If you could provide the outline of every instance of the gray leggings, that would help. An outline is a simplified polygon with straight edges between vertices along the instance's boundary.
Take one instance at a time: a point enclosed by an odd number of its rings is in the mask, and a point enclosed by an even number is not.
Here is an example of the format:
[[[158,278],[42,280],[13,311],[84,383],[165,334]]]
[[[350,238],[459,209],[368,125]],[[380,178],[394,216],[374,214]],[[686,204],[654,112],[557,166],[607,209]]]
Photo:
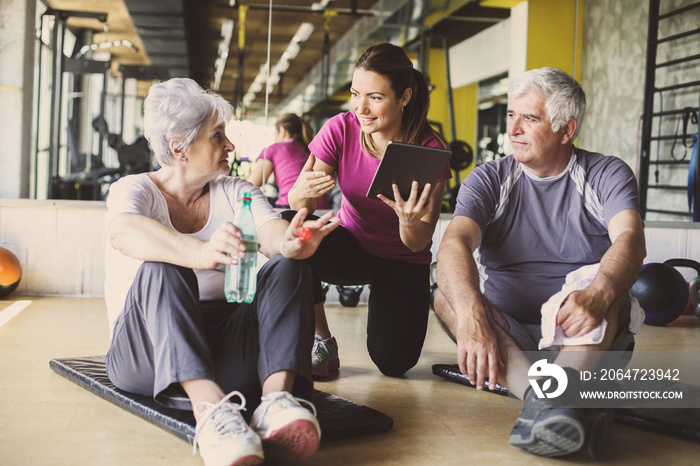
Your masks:
[[[117,320],[109,350],[106,357],[108,378],[120,389],[141,395],[152,396],[159,404],[180,409],[193,409],[179,383],[186,380],[205,379],[216,381],[226,393],[237,389],[247,397],[249,411],[259,403],[262,383],[272,374],[279,371],[294,371],[297,375],[293,392],[297,396],[310,396],[313,386],[310,355],[314,336],[313,292],[314,283],[310,268],[306,263],[277,256],[264,264],[258,274],[258,289],[253,303],[199,302],[197,277],[191,269],[163,263],[145,262],[138,271],[126,300],[125,308]]]

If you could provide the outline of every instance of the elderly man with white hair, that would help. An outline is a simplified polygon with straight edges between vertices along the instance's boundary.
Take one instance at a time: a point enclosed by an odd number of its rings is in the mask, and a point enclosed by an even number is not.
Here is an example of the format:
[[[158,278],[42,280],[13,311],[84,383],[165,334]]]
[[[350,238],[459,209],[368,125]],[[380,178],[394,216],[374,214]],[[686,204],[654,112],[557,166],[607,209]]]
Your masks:
[[[461,372],[480,389],[500,383],[525,404],[510,437],[510,444],[541,456],[561,456],[581,450],[596,459],[605,448],[612,420],[611,411],[570,405],[553,398],[541,398],[528,378],[528,371],[539,358],[545,358],[562,368],[572,386],[578,384],[580,372],[598,364],[603,350],[628,350],[644,314],[628,290],[636,282],[645,254],[643,226],[639,210],[637,183],[632,171],[621,159],[583,150],[573,144],[582,124],[586,107],[585,93],[569,74],[553,68],[534,69],[510,81],[507,130],[514,154],[477,166],[461,185],[455,211],[438,250],[437,278],[439,285],[435,295],[434,310],[449,335],[457,344],[457,359]]]

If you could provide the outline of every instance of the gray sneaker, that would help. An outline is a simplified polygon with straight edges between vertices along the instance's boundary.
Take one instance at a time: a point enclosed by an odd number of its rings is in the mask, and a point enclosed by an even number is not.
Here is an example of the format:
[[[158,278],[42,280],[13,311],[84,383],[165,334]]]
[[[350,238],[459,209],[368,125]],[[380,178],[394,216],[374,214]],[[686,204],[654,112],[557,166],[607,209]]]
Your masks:
[[[524,406],[510,435],[509,443],[513,445],[536,455],[548,457],[561,456],[579,451],[585,443],[587,421],[583,410],[579,408],[561,407],[554,407],[550,399],[538,399],[532,388],[528,388],[524,397]]]
[[[245,409],[245,399],[240,392],[235,391],[230,393],[218,403],[200,402],[193,408],[197,413],[204,416],[197,422],[193,444],[193,454],[199,446],[201,458],[206,466],[247,466],[258,465],[263,462],[263,448],[260,436],[249,427],[241,416],[240,411]],[[228,401],[232,396],[238,396],[241,400],[241,404],[235,404]]]
[[[312,375],[319,377],[327,377],[330,372],[338,371],[340,366],[338,352],[338,345],[335,338],[333,337],[325,339],[316,333],[312,350]]]

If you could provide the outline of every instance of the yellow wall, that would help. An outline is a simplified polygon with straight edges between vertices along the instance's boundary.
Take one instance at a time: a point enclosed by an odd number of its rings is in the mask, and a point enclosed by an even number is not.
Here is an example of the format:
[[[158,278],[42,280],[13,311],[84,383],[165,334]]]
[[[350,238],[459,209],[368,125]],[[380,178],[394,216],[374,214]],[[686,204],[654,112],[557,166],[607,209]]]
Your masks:
[[[531,69],[549,66],[561,69],[574,75],[574,59],[575,61],[575,78],[580,81],[581,67],[581,57],[583,30],[583,8],[584,0],[578,0],[578,17],[576,13],[577,0],[528,0],[528,11],[527,55],[526,64],[527,69]]]
[[[527,0],[482,0],[479,2],[479,6],[483,7],[506,8],[511,8]]]
[[[478,83],[473,83],[453,90],[453,94],[455,118],[457,131],[456,132],[457,139],[467,142],[473,147],[476,145],[476,131],[478,99]]]
[[[448,142],[452,142],[452,129],[450,125],[450,117],[447,93],[447,75],[445,67],[445,53],[442,48],[435,48],[430,50],[430,57],[428,69],[430,76],[430,82],[435,88],[430,94],[430,109],[428,113],[428,120],[442,123],[442,132]],[[457,140],[466,142],[474,149],[476,142],[476,124],[478,83],[474,83],[452,90],[452,98],[455,123],[455,133]],[[460,182],[464,179],[474,166],[473,162],[466,170],[462,170],[459,174]]]
[[[428,120],[442,123],[443,136],[449,141],[451,138],[451,130],[449,122],[449,118],[447,94],[447,85],[445,65],[444,52],[442,48],[431,48],[428,55],[429,59],[427,74],[429,75],[430,83],[434,88],[430,94],[430,106],[428,116]]]
[[[428,71],[431,83],[435,88],[430,94],[431,102],[428,117],[430,121],[436,121],[442,123],[443,133],[448,142],[452,141],[452,129],[450,124],[447,83],[444,52],[442,48],[430,50]],[[467,142],[474,149],[476,140],[477,102],[478,82],[452,90],[456,139]],[[466,175],[473,167],[473,165],[460,173],[459,179],[463,180]]]
[[[571,74],[580,80],[584,0],[578,0],[578,16],[576,10],[577,0],[528,0],[528,23],[526,68],[530,69],[548,66],[559,68]],[[435,87],[431,94],[431,104],[428,119],[442,123],[443,134],[450,143],[453,139],[450,123],[444,52],[442,48],[430,48],[428,70],[431,83]],[[472,148],[476,147],[476,132],[478,101],[478,83],[472,83],[453,90],[453,101],[456,139],[467,142]],[[493,4],[487,6],[512,7],[523,0],[491,0]],[[474,164],[459,173],[459,179],[463,180],[472,168]]]
[[[476,155],[476,133],[478,101],[478,83],[473,83],[453,90],[453,94],[456,126],[457,128],[457,139],[466,142],[471,146],[474,153],[474,158]],[[458,174],[459,181],[463,181],[466,176],[474,167],[473,160],[469,167]]]

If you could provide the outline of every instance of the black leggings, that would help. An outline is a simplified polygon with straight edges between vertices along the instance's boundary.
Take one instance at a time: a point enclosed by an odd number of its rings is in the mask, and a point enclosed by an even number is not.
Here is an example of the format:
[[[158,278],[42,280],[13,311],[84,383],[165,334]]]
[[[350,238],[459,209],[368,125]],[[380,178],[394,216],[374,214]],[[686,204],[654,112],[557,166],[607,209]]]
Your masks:
[[[378,257],[364,250],[352,234],[343,227],[338,227],[322,241],[315,255],[308,259],[317,282],[314,302],[319,303],[322,299],[321,281],[341,286],[370,284],[370,291],[368,305],[367,346],[371,359],[384,375],[399,377],[416,365],[421,353],[427,330],[430,292],[429,275],[429,265],[410,263]],[[296,212],[285,211],[282,216],[289,221]]]

